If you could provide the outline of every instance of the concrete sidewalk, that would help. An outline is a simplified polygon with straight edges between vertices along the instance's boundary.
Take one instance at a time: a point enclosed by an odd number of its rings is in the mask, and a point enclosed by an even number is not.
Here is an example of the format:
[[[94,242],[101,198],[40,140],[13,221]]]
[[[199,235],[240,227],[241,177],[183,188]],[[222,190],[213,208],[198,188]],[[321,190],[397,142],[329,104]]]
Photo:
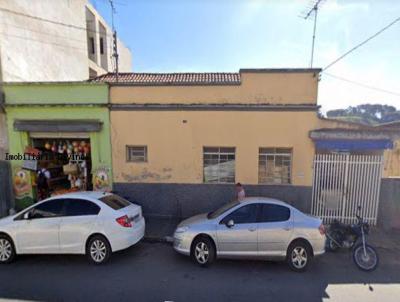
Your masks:
[[[373,228],[372,227],[369,235],[367,239],[369,243],[373,246],[378,248],[385,249],[393,251],[398,251],[400,254],[400,230],[398,229],[393,229],[388,231],[381,229]]]
[[[144,240],[150,242],[167,242],[170,240],[167,238],[172,238],[174,232],[176,227],[182,219],[177,218],[173,217],[153,216],[145,216],[146,226],[145,235]]]
[[[152,242],[167,242],[171,240],[176,227],[182,219],[174,217],[148,216],[145,216],[146,222],[146,226],[145,241]],[[387,231],[380,229],[375,228],[371,228],[370,234],[367,239],[370,244],[375,247],[390,250],[398,250],[400,253],[400,230],[395,230]]]

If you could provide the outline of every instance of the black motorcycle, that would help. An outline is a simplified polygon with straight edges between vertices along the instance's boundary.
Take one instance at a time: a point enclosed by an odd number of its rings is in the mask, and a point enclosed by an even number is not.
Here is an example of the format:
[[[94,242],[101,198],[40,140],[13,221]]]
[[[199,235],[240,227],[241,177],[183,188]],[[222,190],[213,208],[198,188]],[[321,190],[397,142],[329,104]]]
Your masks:
[[[353,259],[355,264],[361,269],[365,271],[374,271],[378,265],[379,259],[376,250],[366,242],[366,237],[369,232],[369,224],[363,221],[363,218],[356,214],[357,219],[357,223],[351,225],[343,224],[336,220],[330,225],[326,234],[327,238],[327,248],[331,251],[335,251],[341,248],[353,249]],[[358,210],[360,210],[359,206]]]

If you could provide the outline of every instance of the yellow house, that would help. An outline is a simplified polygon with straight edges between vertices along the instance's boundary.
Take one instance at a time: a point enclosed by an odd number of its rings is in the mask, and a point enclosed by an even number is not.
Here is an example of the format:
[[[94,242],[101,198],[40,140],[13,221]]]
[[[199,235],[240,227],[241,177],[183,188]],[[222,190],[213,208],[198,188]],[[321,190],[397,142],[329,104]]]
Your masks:
[[[359,125],[321,119],[318,115],[317,95],[320,69],[242,69],[237,73],[120,73],[118,83],[114,74],[107,74],[94,80],[110,84],[110,117],[114,187],[116,191],[139,202],[148,214],[185,217],[203,211],[208,211],[234,198],[234,184],[238,182],[244,184],[247,195],[260,195],[280,198],[306,211],[311,208],[315,146],[323,137],[322,132],[328,128],[359,129]]]

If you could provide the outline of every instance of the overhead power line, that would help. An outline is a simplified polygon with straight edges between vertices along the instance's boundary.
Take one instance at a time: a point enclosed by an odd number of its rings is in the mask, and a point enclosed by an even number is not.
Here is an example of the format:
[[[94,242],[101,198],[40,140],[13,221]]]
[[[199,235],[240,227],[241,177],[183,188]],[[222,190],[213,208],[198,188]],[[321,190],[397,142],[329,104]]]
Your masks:
[[[61,39],[66,39],[82,43],[86,43],[86,40],[78,39],[67,36],[54,34],[47,31],[39,30],[35,30],[31,28],[21,26],[9,23],[5,23],[0,21],[0,25],[5,25],[3,26],[11,27],[15,28],[19,30],[27,31],[35,33],[46,36],[49,36]]]
[[[112,37],[112,35],[98,31],[89,29],[85,27],[75,25],[57,21],[27,14],[19,12],[18,12],[4,8],[0,8],[0,11],[24,17],[33,19],[38,21],[45,22],[74,29],[88,31],[86,32],[98,33],[102,35],[106,35]]]
[[[326,75],[335,79],[347,82],[351,84],[358,85],[358,86],[373,90],[385,93],[390,94],[397,96],[400,96],[400,92],[396,92],[380,88],[376,87],[366,84],[358,82],[345,78],[335,75],[325,72],[324,75]]]
[[[377,32],[373,35],[368,38],[362,42],[355,46],[351,49],[329,64],[325,67],[323,68],[322,72],[323,72],[338,62],[351,53],[374,38],[392,26],[399,21],[400,21],[400,16],[393,21]]]
[[[75,49],[86,52],[87,50],[86,48],[80,47],[76,47],[71,45],[67,45],[67,44],[53,42],[40,40],[32,38],[25,36],[16,35],[3,32],[0,31],[0,35],[11,37],[28,41],[38,42],[40,43],[52,45],[64,48],[73,49]]]

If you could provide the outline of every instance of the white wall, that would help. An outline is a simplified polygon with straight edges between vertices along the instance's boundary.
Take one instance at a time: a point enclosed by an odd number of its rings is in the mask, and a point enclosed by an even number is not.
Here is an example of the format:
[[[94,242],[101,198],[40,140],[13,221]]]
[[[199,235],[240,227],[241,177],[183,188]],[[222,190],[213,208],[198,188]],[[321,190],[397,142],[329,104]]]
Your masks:
[[[73,26],[65,26],[0,10],[0,54],[2,59],[3,75],[3,81],[52,81],[83,80],[88,78],[87,49],[86,35],[85,6],[86,0],[16,0],[12,1],[0,0],[0,8],[45,19],[53,20],[57,23],[65,23]]]
[[[132,55],[130,49],[127,47],[118,39],[118,43],[117,48],[118,46],[119,62],[119,72],[132,72]]]
[[[0,56],[2,61],[3,81],[68,81],[85,80],[89,78],[89,69],[88,48],[86,26],[86,5],[96,18],[96,31],[99,30],[98,21],[106,27],[107,35],[111,40],[112,31],[102,18],[86,0],[0,0]],[[120,71],[131,71],[131,54],[123,44],[119,42],[120,62]],[[111,52],[108,52],[108,69],[104,69],[100,67],[99,41],[99,35],[96,34],[97,53],[95,67],[99,74],[114,70],[110,60]],[[110,50],[112,40],[107,43],[107,49]],[[26,14],[37,18],[32,18],[22,15]],[[47,19],[55,22],[49,22],[41,19]],[[18,12],[16,14],[9,11]]]

